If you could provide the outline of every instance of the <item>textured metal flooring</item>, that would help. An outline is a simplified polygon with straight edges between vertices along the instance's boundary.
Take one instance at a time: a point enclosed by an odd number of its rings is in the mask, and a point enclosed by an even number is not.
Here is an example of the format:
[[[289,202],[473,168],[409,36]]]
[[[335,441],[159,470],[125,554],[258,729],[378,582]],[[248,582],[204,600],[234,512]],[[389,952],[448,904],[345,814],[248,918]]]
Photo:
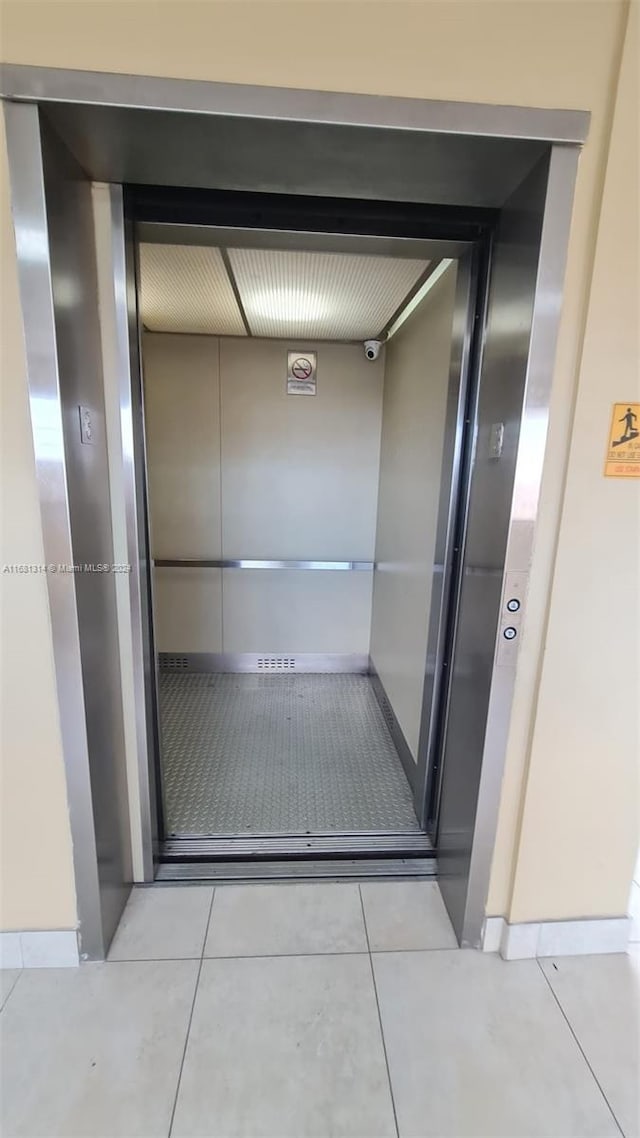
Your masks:
[[[160,673],[160,689],[166,829],[169,834],[318,833],[388,830],[418,831],[410,788],[368,677],[357,675],[302,675],[180,674]]]

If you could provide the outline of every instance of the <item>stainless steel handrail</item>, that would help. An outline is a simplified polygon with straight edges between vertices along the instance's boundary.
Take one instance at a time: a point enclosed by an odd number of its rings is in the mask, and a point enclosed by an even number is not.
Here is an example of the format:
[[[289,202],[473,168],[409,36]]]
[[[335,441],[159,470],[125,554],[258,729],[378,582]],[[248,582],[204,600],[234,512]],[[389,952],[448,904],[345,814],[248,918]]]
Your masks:
[[[305,560],[268,560],[234,559],[158,558],[153,561],[156,568],[166,568],[170,567],[187,568],[253,569],[262,570],[279,570],[284,569],[334,571],[372,571],[374,567],[373,561],[327,561]]]

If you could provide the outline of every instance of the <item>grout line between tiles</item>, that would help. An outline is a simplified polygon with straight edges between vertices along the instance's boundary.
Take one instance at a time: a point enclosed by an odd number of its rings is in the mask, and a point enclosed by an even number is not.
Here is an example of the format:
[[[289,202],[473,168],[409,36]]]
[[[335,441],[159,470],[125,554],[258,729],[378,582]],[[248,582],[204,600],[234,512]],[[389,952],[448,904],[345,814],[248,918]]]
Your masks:
[[[174,1098],[168,1132],[168,1138],[171,1138],[177,1105],[188,1044],[200,979],[204,961],[204,947],[209,927],[215,894],[215,886],[213,886],[206,928],[194,991],[187,1027]]]
[[[24,971],[23,967],[22,969],[18,970],[18,973],[5,998],[0,1008],[0,1014],[4,1011],[19,982]]]
[[[213,909],[214,902],[216,894],[216,888],[215,884],[212,888],[212,893],[208,916],[205,931],[204,938],[202,944],[202,948],[200,957],[201,961],[205,959],[205,953]]]
[[[395,1129],[397,1138],[399,1138],[399,1128],[390,1070],[383,1025],[370,945],[363,898],[360,884],[358,884],[358,890],[367,947],[367,951],[377,1011],[382,1046],[387,1074],[389,1090],[394,1120]]]
[[[542,965],[540,958],[536,958],[536,962],[563,1017],[603,1098],[622,1137],[625,1138],[624,1132],[593,1068],[586,1054],[554,988]]]

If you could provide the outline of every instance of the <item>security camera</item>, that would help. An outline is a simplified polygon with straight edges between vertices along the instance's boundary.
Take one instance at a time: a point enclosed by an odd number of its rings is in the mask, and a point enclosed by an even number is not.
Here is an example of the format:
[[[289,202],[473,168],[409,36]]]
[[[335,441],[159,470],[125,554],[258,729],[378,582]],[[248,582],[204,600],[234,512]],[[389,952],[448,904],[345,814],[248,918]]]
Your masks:
[[[382,341],[373,339],[364,341],[364,350],[366,359],[372,361],[378,358],[382,347]]]

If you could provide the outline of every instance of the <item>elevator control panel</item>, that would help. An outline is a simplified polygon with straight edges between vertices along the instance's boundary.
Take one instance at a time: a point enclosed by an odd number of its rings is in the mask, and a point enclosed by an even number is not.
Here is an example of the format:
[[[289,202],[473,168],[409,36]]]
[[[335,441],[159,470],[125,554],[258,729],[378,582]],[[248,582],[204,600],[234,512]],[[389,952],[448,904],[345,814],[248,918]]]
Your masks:
[[[496,662],[499,666],[514,666],[516,662],[521,632],[522,619],[527,586],[528,576],[527,572],[508,572],[505,576]]]

